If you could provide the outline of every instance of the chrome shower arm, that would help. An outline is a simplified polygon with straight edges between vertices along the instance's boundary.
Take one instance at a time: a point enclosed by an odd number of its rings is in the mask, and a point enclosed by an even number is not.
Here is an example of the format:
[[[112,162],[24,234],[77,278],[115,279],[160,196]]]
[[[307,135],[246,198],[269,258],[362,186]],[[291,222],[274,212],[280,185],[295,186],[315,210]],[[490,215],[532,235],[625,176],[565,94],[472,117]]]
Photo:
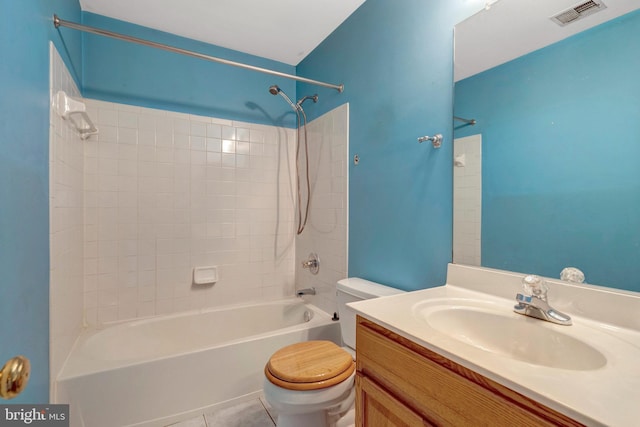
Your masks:
[[[318,95],[316,94],[312,95],[307,95],[297,101],[296,105],[300,108],[302,108],[302,104],[308,99],[312,99],[314,103],[317,103],[318,101]]]

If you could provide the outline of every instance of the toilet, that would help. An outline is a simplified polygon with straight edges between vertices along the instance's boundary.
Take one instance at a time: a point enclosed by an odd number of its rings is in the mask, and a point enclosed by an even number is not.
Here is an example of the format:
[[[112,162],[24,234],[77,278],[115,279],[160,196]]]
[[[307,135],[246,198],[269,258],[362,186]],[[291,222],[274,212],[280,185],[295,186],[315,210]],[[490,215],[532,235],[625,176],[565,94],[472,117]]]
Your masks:
[[[283,347],[273,354],[264,369],[265,377],[263,390],[265,399],[277,413],[277,427],[309,427],[348,426],[354,423],[353,405],[355,398],[355,344],[356,313],[345,304],[362,300],[403,293],[403,291],[359,278],[341,279],[337,284],[337,299],[343,348],[330,341],[306,341]]]

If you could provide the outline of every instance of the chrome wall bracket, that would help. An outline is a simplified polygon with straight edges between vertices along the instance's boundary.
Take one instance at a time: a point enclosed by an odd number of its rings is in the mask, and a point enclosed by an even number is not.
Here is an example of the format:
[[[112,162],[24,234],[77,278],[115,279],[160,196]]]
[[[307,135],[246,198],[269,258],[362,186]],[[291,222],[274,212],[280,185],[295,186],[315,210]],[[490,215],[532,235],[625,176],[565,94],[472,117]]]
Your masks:
[[[421,143],[427,141],[431,141],[434,148],[440,148],[442,144],[443,138],[442,134],[437,134],[433,136],[423,136],[418,138],[418,142]]]

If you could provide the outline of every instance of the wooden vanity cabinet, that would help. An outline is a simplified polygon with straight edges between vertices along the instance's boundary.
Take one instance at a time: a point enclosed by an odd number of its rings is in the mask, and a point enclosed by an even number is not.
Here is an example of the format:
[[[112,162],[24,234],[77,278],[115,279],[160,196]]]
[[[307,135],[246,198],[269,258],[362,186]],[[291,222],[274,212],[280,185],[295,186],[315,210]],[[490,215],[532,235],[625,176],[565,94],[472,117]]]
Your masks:
[[[583,426],[576,421],[460,365],[386,329],[375,323],[358,316],[357,331],[356,426],[366,427],[401,426],[506,426],[510,427],[573,426]]]

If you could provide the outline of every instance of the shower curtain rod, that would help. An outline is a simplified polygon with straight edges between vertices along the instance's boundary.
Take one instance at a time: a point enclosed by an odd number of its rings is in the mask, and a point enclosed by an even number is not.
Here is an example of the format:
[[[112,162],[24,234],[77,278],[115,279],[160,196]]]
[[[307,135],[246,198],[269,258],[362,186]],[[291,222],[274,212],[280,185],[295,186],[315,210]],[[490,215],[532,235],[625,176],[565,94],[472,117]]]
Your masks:
[[[337,85],[310,79],[276,71],[220,58],[163,44],[130,36],[72,22],[63,20],[54,14],[53,19],[53,23],[56,28],[65,27],[81,31],[118,39],[138,44],[152,47],[201,59],[246,69],[276,76],[290,79],[310,84],[334,89],[341,93],[345,89],[343,84]]]
[[[474,119],[466,119],[461,117],[455,116],[454,115],[454,119],[460,121],[461,121],[473,126],[474,125],[478,122]]]

